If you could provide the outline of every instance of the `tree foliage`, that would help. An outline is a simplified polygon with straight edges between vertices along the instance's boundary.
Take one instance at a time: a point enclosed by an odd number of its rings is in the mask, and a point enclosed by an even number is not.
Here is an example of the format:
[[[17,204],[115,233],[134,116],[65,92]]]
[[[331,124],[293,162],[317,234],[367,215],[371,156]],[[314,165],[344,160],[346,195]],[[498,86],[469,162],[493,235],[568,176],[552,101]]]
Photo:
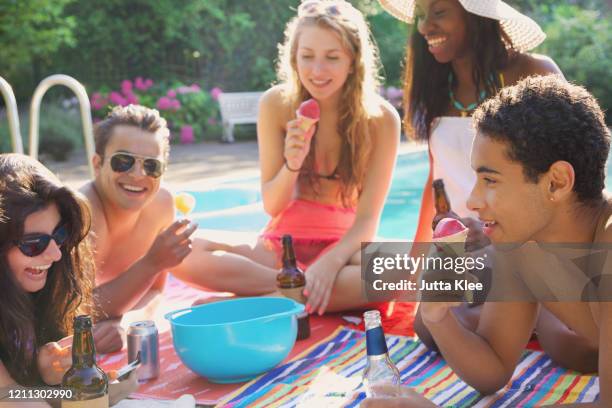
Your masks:
[[[282,39],[282,28],[292,12],[289,6],[296,1],[280,0],[236,1],[226,0],[187,0],[178,2],[173,0],[160,0],[153,2],[146,0],[76,0],[67,9],[67,13],[79,21],[75,34],[79,47],[75,49],[65,48],[62,52],[64,71],[73,72],[94,85],[116,82],[122,79],[139,76],[168,79],[197,80],[204,78],[212,85],[221,85],[228,89],[260,89],[268,85],[273,78],[273,69],[276,52],[275,44]]]
[[[51,63],[59,48],[63,46],[71,46],[75,44],[72,32],[76,24],[75,19],[64,15],[64,7],[73,0],[6,0],[0,2],[0,75],[6,78],[10,78],[18,74],[23,74],[24,69],[29,73],[32,66],[42,61]]]
[[[198,83],[209,89],[217,85],[227,91],[263,90],[274,81],[278,44],[283,38],[283,29],[299,4],[298,0],[103,0],[0,0],[0,74],[12,83],[18,97],[27,98],[41,79],[50,74],[60,72],[74,76],[84,83],[90,91],[113,86],[125,79],[141,76],[169,82]],[[511,4],[537,21],[548,34],[548,38],[538,50],[555,59],[567,77],[585,85],[608,107],[612,106],[610,86],[610,14],[605,14],[605,0],[506,0]],[[379,48],[387,84],[398,86],[401,82],[403,56],[409,27],[383,11],[377,0],[349,0],[366,15]]]
[[[542,52],[552,57],[560,67],[567,79],[584,86],[597,97],[603,108],[607,110],[612,109],[612,89],[610,85],[612,78],[612,71],[610,67],[612,52],[612,23],[602,11],[582,9],[574,5],[564,5],[554,9],[554,16],[545,27],[547,34],[547,39],[540,48]],[[608,122],[612,119],[609,115]]]

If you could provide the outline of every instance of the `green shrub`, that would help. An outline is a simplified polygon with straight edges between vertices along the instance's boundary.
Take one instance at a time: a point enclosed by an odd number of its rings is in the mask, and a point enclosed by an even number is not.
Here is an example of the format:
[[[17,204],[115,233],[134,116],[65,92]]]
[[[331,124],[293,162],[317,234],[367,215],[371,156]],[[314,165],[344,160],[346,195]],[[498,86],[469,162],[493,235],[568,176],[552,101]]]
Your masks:
[[[14,90],[18,96],[31,92],[33,76],[39,75],[38,71],[41,66],[52,61],[54,56],[62,46],[74,47],[75,43],[73,30],[77,24],[74,18],[64,15],[65,6],[73,0],[21,0],[17,1],[0,1],[0,74],[11,83]]]
[[[64,109],[59,102],[48,103],[41,105],[40,115],[39,142],[39,156],[49,155],[54,161],[64,161],[75,148],[83,146],[83,141],[82,126],[79,111],[72,109]],[[29,114],[25,113],[20,113],[20,124],[23,141],[24,149],[27,154],[28,151],[29,139]],[[12,151],[9,134],[8,126],[4,126],[0,128],[0,152],[4,153]],[[0,123],[6,123],[3,119]]]
[[[158,83],[197,83],[207,90],[217,86],[228,92],[265,90],[275,79],[275,63],[277,56],[277,44],[282,41],[284,25],[294,14],[300,0],[160,0],[153,2],[146,0],[19,0],[0,4],[0,36],[0,73],[12,84],[19,99],[29,98],[39,80],[50,74],[60,72],[74,76],[89,88],[106,92],[126,78],[145,77],[152,78]],[[609,10],[606,15],[606,0],[507,0],[514,6],[537,21],[550,36],[538,50],[554,58],[568,78],[584,85],[597,96],[605,107],[610,108],[610,72],[604,70],[610,65],[611,29]],[[349,0],[367,16],[379,47],[387,86],[401,84],[402,66],[408,27],[382,10],[377,0]],[[139,103],[152,107],[158,101],[144,98]],[[0,147],[7,142],[0,140]]]
[[[41,112],[39,136],[39,156],[48,155],[56,161],[65,161],[76,146],[83,146],[82,126],[79,113],[74,110],[65,110],[56,105],[50,105],[41,107]]]
[[[183,126],[191,126],[194,138],[188,142],[207,140],[218,140],[221,136],[222,129],[220,123],[219,105],[216,98],[221,89],[214,89],[210,92],[203,89],[197,84],[186,85],[180,82],[154,81],[137,76],[134,81],[127,79],[122,81],[119,89],[113,90],[105,87],[103,91],[93,92],[91,96],[92,115],[97,119],[103,119],[113,106],[126,106],[130,104],[138,104],[159,110],[162,117],[167,120],[172,136],[179,135]],[[171,137],[173,142],[179,141],[179,137]]]
[[[401,86],[403,72],[403,64],[404,56],[408,35],[408,25],[396,19],[388,13],[381,9],[379,13],[372,15],[368,18],[373,36],[377,43],[383,68],[383,76],[387,85]]]
[[[596,10],[585,10],[573,5],[561,5],[554,8],[551,20],[544,28],[548,36],[547,40],[538,49],[555,60],[563,72],[567,79],[584,86],[597,97],[602,108],[609,111],[612,107],[612,89],[610,85],[612,78],[610,67],[612,63],[612,24],[608,15]],[[607,118],[608,123],[612,123],[612,118],[608,113]]]

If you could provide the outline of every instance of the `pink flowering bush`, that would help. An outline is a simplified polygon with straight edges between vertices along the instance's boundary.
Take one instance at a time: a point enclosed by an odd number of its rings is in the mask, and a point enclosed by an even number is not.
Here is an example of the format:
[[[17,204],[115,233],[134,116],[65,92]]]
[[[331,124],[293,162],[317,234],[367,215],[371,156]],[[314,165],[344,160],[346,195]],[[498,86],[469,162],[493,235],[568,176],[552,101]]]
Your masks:
[[[142,91],[146,91],[153,86],[153,81],[150,79],[144,79],[141,77],[137,77],[134,82],[134,85],[137,90]]]
[[[91,101],[91,107],[94,114],[97,112],[103,111],[105,108],[109,103],[108,97],[103,96],[100,92],[96,92],[92,94]]]
[[[156,106],[157,109],[161,111],[172,111],[176,112],[176,111],[180,110],[181,106],[180,100],[174,99],[170,96],[163,96],[158,99]]]
[[[190,144],[194,142],[195,140],[194,131],[192,126],[188,125],[185,125],[181,127],[180,132],[180,142],[183,144]]]
[[[157,109],[164,118],[168,121],[172,135],[178,135],[177,139],[182,143],[192,143],[199,140],[208,139],[218,139],[221,134],[220,116],[218,102],[218,95],[223,91],[217,87],[208,92],[204,90],[197,84],[188,85],[179,83],[169,84],[161,82],[155,83],[150,79],[138,77],[133,80],[126,79],[122,81],[119,90],[101,90],[92,94],[91,99],[91,107],[95,121],[102,119],[114,105],[126,106],[130,104],[139,104]]]
[[[222,91],[219,87],[215,87],[211,89],[210,93],[212,97],[215,101],[218,101],[219,96],[222,92]]]

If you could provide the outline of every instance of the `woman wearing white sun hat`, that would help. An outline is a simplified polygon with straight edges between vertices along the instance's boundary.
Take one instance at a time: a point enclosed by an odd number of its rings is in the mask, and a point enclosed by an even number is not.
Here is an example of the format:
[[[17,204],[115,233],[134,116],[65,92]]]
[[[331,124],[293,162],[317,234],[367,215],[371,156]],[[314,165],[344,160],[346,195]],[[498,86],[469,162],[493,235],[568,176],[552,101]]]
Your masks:
[[[431,180],[443,178],[453,211],[450,216],[459,218],[471,228],[467,244],[476,246],[485,240],[480,223],[466,207],[466,200],[477,177],[470,166],[470,150],[474,135],[470,115],[482,101],[506,85],[512,85],[522,78],[531,75],[562,74],[555,62],[545,56],[526,53],[545,40],[545,35],[536,22],[499,0],[378,0],[383,8],[395,17],[414,26],[407,46],[404,81],[405,128],[411,138],[429,142],[430,170],[424,191],[415,241],[426,242],[431,241],[434,212]],[[576,335],[550,314],[542,315],[538,327],[538,334],[543,347],[559,364],[585,372],[597,366],[597,354],[582,346]],[[475,328],[478,322],[480,308],[461,307],[456,310],[457,317],[465,326]],[[417,314],[414,330],[429,347],[436,346]]]

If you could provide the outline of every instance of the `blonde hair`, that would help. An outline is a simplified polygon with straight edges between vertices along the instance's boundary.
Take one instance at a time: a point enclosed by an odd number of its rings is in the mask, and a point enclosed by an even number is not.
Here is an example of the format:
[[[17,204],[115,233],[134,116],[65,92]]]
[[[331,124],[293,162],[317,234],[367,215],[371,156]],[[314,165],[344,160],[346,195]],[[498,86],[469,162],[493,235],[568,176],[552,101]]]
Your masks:
[[[331,0],[303,1],[298,10],[298,15],[288,22],[284,33],[285,37],[284,43],[279,46],[279,60],[277,68],[277,75],[282,84],[288,103],[295,109],[304,101],[311,97],[300,81],[297,70],[297,49],[301,30],[307,26],[315,26],[335,32],[339,37],[344,48],[352,57],[351,70],[342,89],[341,101],[337,131],[340,135],[344,135],[337,171],[341,182],[340,193],[343,206],[350,206],[354,192],[361,193],[366,166],[371,149],[370,118],[381,114],[378,91],[381,82],[379,74],[380,64],[377,48],[372,38],[366,21],[361,13],[346,1]],[[303,166],[307,171],[301,175],[315,188],[318,181],[313,171],[314,161],[314,149],[311,149]]]

